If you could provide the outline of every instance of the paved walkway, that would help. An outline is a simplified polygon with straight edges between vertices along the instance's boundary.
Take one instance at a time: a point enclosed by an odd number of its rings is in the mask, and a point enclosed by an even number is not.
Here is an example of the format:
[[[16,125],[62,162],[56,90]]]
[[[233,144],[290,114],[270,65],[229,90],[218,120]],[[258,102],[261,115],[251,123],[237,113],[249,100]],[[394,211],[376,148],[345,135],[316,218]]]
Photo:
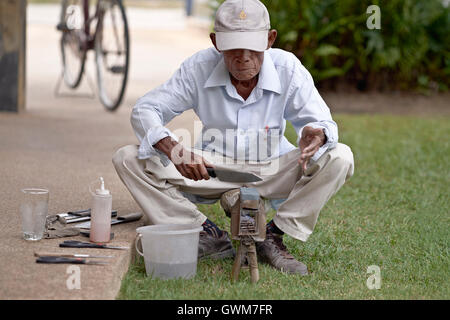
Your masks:
[[[146,92],[169,78],[183,60],[197,51],[210,46],[207,32],[191,27],[185,20],[180,10],[160,11],[137,9],[130,10],[131,40],[131,62],[130,77],[125,102],[115,114],[106,112],[97,99],[78,97],[55,98],[54,91],[60,72],[59,36],[54,27],[58,7],[30,5],[28,9],[27,86],[27,112],[23,114],[0,113],[0,204],[2,221],[0,225],[0,299],[114,299],[118,293],[121,279],[127,270],[134,251],[132,247],[136,227],[142,225],[144,221],[113,226],[114,237],[113,244],[131,246],[129,251],[90,249],[59,249],[58,244],[63,240],[42,240],[33,244],[21,239],[21,222],[18,209],[21,187],[46,187],[50,189],[49,214],[91,207],[88,183],[102,175],[113,196],[113,208],[118,210],[119,215],[140,210],[117,176],[111,162],[112,153],[123,145],[137,143],[129,121],[130,111],[136,100]],[[108,266],[80,266],[81,289],[68,289],[66,282],[70,276],[67,272],[68,265],[43,265],[35,263],[34,251],[77,252],[114,255],[113,263]],[[193,113],[185,113],[169,126],[192,128]],[[85,80],[75,95],[90,93],[90,89]],[[157,27],[147,23],[159,15],[165,22]],[[90,56],[87,72],[95,83],[94,67]],[[73,93],[65,88],[61,88],[61,93]],[[88,238],[76,237],[81,241]]]

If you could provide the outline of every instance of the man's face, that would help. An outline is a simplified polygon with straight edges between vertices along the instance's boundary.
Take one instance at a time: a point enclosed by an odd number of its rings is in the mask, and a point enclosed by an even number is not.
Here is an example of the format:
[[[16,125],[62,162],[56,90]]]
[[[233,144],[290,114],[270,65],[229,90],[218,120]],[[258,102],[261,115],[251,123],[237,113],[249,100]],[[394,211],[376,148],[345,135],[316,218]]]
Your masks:
[[[226,65],[228,70],[234,78],[240,81],[244,81],[249,80],[257,76],[260,71],[264,58],[264,52],[260,52],[244,49],[234,49],[232,50],[223,51],[224,59]]]
[[[217,48],[216,41],[216,37],[215,33],[211,33],[210,37],[213,44],[219,52],[222,52],[224,56],[224,60],[228,70],[234,78],[240,81],[246,81],[250,80],[258,75],[262,66],[264,58],[264,52],[259,52],[246,49],[236,49],[232,50],[220,51]],[[271,47],[275,41],[277,36],[277,31],[274,29],[268,32],[268,45],[267,49]]]

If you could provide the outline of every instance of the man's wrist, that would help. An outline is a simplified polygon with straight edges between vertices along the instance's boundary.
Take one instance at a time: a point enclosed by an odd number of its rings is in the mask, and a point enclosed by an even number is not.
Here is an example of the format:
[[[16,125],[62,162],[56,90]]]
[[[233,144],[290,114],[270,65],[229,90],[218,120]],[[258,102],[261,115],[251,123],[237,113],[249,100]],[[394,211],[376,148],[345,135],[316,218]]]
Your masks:
[[[173,139],[169,136],[166,137],[160,140],[155,144],[152,146],[162,152],[170,159],[171,159],[171,153],[173,148],[178,145],[178,142]]]
[[[326,144],[328,140],[325,130],[326,129],[322,129],[322,131],[324,135],[323,141],[322,142],[322,146]]]

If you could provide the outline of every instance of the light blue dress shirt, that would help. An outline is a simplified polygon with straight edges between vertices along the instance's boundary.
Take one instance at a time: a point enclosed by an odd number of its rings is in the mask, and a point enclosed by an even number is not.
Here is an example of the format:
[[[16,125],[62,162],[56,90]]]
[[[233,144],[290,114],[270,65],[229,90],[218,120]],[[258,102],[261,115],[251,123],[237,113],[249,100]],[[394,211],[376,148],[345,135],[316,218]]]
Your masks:
[[[329,109],[315,87],[312,77],[295,55],[280,49],[266,49],[257,85],[245,101],[232,84],[222,54],[212,47],[201,51],[186,59],[169,80],[146,94],[138,100],[132,111],[131,123],[140,143],[138,155],[139,159],[145,159],[158,154],[164,165],[168,165],[170,160],[161,152],[152,146],[166,136],[177,137],[164,126],[176,116],[192,108],[203,124],[202,134],[194,147],[211,151],[239,160],[262,161],[283,155],[296,148],[284,136],[286,121],[290,121],[300,138],[303,129],[306,125],[323,129],[328,140],[311,159],[316,161],[327,149],[336,147],[338,139],[337,125],[332,119]]]

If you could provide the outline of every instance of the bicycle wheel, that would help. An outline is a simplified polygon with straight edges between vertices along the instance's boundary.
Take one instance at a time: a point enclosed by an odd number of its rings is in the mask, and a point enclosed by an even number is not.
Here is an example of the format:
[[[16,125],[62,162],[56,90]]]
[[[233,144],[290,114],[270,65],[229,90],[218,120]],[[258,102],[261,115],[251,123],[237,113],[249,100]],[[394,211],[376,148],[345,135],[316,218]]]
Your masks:
[[[129,66],[129,40],[128,25],[124,8],[121,0],[99,0],[99,13],[95,41],[95,50],[97,73],[97,78],[100,100],[107,110],[113,111],[118,108],[123,98],[126,86]]]
[[[86,37],[83,31],[84,21],[83,9],[81,0],[63,0],[61,10],[60,22],[57,27],[62,33],[60,44],[62,58],[64,82],[71,88],[76,88],[80,83],[84,70],[86,55],[86,50],[83,46],[83,39]]]

